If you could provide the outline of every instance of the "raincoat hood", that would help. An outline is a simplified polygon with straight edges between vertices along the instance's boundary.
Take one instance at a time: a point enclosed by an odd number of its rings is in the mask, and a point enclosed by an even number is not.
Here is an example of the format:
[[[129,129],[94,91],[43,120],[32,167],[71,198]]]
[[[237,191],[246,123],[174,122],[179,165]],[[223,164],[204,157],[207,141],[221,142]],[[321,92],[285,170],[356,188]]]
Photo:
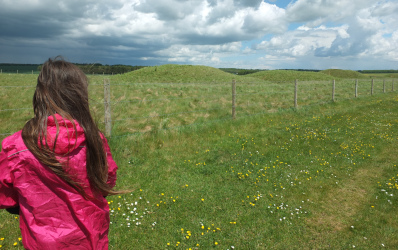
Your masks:
[[[71,152],[80,146],[84,146],[85,142],[85,137],[84,130],[76,120],[71,121],[64,118],[58,114],[53,115],[55,116],[49,116],[47,122],[47,129],[46,144],[43,139],[43,145],[48,145],[49,149],[53,151],[58,155],[63,155],[67,154]],[[74,125],[77,129],[75,131]]]

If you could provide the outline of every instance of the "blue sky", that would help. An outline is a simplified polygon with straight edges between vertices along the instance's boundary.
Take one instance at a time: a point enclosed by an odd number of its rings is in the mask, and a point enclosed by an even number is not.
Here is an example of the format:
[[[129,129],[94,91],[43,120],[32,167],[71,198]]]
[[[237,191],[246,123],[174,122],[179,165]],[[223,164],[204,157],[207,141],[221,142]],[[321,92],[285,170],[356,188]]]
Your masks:
[[[266,2],[273,4],[274,4],[281,8],[285,8],[291,3],[293,3],[297,0],[275,0],[273,1],[263,1]]]
[[[171,63],[178,64],[204,65],[220,68],[224,67],[266,69],[323,69],[334,68],[358,70],[363,69],[398,69],[398,0],[216,0],[70,0],[66,1],[40,0],[0,0],[0,63],[43,63],[47,58],[61,55],[73,62],[89,63],[141,65],[151,66]]]

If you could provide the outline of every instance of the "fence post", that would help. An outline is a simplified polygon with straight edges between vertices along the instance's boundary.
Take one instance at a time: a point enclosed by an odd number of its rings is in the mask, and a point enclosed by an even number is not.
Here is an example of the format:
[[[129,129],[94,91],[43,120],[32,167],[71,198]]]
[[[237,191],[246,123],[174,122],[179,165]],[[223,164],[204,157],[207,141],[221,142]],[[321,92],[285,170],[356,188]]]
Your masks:
[[[358,79],[356,79],[355,84],[355,97],[359,96],[358,95]]]
[[[374,79],[372,79],[371,86],[371,95],[373,95],[374,83]]]
[[[108,79],[104,79],[104,108],[105,112],[104,116],[105,128],[105,135],[108,137],[112,136],[111,135],[111,116],[110,97],[110,80]]]
[[[385,79],[383,79],[383,93],[385,93]]]
[[[297,98],[298,94],[298,81],[296,78],[295,82],[295,86],[294,97],[294,107],[297,108],[298,106],[298,102]]]
[[[236,103],[236,81],[234,78],[232,81],[232,119],[235,119],[236,117],[236,105],[235,107]]]
[[[18,75],[18,71],[17,69],[17,73]]]
[[[392,81],[392,92],[394,92],[394,78]]]
[[[335,99],[335,79],[333,80],[332,91],[332,100],[334,103]]]

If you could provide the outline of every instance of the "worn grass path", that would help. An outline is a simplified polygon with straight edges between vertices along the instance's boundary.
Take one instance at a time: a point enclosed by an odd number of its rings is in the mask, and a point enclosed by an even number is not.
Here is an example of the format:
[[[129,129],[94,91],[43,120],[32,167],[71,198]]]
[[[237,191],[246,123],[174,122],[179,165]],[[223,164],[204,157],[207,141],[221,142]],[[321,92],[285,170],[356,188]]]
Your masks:
[[[370,249],[388,248],[393,250],[398,244],[398,213],[396,213],[397,205],[392,200],[397,200],[395,196],[397,187],[396,180],[398,176],[398,152],[396,132],[392,132],[389,139],[388,134],[376,132],[374,127],[370,127],[366,133],[371,132],[381,139],[386,139],[377,146],[376,153],[370,158],[360,164],[360,168],[338,180],[335,187],[328,189],[325,193],[322,187],[312,189],[312,199],[317,201],[313,203],[312,216],[306,219],[306,225],[311,233],[301,247],[312,249],[332,249],[337,245],[355,248]],[[382,111],[388,114],[384,119],[377,121],[385,126],[395,126],[398,120],[396,106],[392,103],[390,112]],[[374,103],[355,111],[359,113],[357,119],[363,119],[371,113],[378,112],[378,103]]]

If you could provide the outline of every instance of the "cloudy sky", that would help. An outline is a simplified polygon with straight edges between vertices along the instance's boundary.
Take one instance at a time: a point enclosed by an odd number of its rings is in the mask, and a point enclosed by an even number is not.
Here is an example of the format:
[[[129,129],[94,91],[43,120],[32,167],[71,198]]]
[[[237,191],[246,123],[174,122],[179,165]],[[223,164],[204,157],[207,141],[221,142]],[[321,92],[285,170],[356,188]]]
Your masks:
[[[398,0],[188,0],[66,0],[62,1],[46,0],[0,0],[0,63],[43,63],[47,58],[62,55],[71,62],[89,63],[140,65],[159,65],[171,63],[180,64],[205,65],[220,68],[224,67],[270,69],[326,69],[330,68],[351,69],[398,69]]]

